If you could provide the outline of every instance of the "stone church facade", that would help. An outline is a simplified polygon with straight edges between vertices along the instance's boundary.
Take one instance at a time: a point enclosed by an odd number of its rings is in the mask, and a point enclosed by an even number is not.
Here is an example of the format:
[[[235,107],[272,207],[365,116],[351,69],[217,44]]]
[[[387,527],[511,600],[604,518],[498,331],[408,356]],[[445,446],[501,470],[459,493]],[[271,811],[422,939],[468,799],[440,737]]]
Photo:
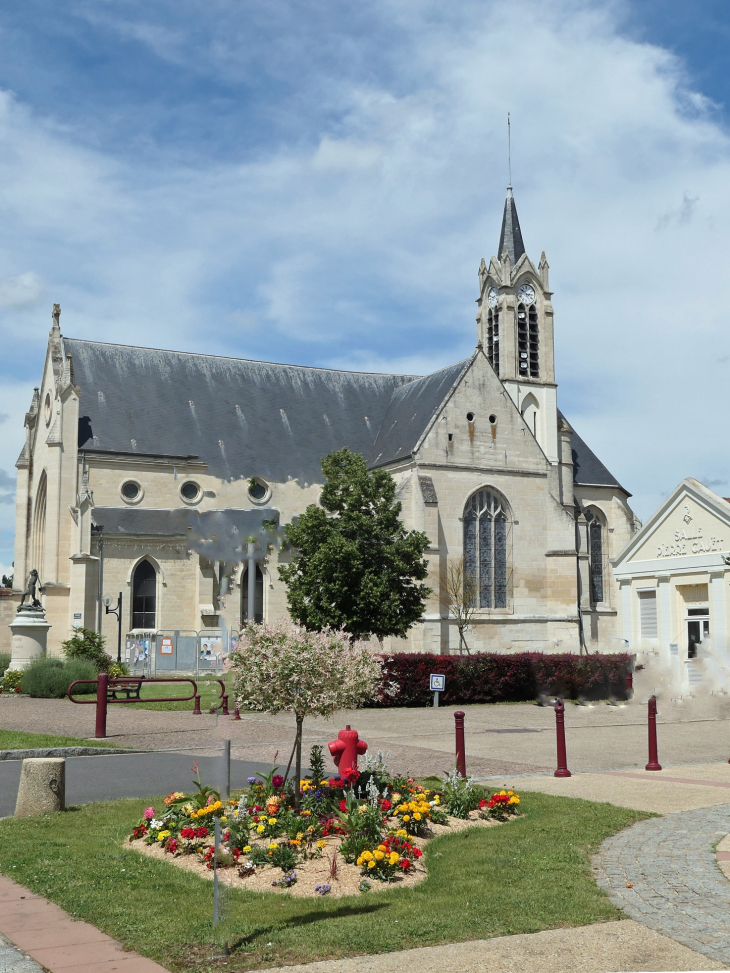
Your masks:
[[[617,591],[609,564],[638,528],[624,489],[558,411],[553,348],[553,305],[545,254],[536,266],[526,255],[511,188],[507,196],[497,257],[480,264],[476,349],[469,358],[425,376],[371,374],[241,360],[73,339],[61,334],[59,306],[55,306],[42,378],[26,416],[26,443],[18,460],[15,566],[16,588],[34,566],[39,571],[50,630],[48,651],[56,653],[75,625],[103,629],[110,650],[116,643],[116,618],[102,611],[103,596],[123,594],[123,633],[237,631],[249,616],[272,621],[287,615],[286,592],[277,567],[292,556],[281,542],[281,527],[320,497],[322,456],[344,446],[365,455],[370,468],[386,468],[396,480],[405,526],[427,532],[430,596],[424,616],[405,639],[389,641],[388,650],[456,652],[460,641],[443,593],[446,568],[460,558],[476,586],[478,606],[466,638],[471,650],[617,651]]]

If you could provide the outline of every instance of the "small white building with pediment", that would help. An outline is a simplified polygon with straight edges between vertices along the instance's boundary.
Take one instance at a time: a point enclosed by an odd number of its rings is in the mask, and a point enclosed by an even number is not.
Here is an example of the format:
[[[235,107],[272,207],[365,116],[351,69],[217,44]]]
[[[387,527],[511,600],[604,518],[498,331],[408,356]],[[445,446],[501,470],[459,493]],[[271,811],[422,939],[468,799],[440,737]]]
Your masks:
[[[656,670],[661,684],[679,695],[690,694],[699,686],[714,691],[730,691],[730,499],[721,497],[695,479],[687,478],[681,482],[651,518],[612,562],[614,576],[618,586],[623,638],[640,661],[649,662]]]

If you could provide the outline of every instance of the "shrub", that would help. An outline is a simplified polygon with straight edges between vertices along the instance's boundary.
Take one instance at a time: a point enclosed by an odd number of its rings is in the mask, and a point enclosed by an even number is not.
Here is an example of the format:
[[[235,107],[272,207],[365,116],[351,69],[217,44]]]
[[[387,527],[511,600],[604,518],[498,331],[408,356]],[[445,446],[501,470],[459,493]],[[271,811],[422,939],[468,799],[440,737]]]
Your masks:
[[[0,653],[0,676],[2,676],[9,667],[11,659],[11,653]]]
[[[433,696],[429,688],[429,674],[438,673],[446,675],[446,689],[441,695],[441,705],[462,705],[471,703],[520,702],[535,700],[541,693],[571,699],[606,699],[611,697],[624,698],[628,695],[626,677],[632,666],[632,656],[626,653],[603,655],[598,653],[582,656],[571,654],[518,653],[510,655],[482,653],[465,656],[446,656],[421,653],[401,653],[384,657],[383,682],[396,684],[398,688],[392,697],[382,693],[363,704],[371,707],[394,706],[426,706],[432,703]]]
[[[7,669],[3,678],[0,682],[0,692],[13,693],[11,692],[19,693],[22,676],[22,671],[18,670],[11,670]]]
[[[92,663],[95,667],[96,672],[108,672],[112,664],[112,658],[104,651],[105,637],[89,629],[81,627],[75,627],[73,636],[61,644],[67,659],[85,660]]]
[[[91,662],[81,659],[65,660],[43,656],[31,662],[22,674],[21,687],[23,692],[38,698],[63,698],[72,682],[81,679],[96,679],[98,672]],[[97,688],[90,684],[74,689],[74,695],[94,694]]]

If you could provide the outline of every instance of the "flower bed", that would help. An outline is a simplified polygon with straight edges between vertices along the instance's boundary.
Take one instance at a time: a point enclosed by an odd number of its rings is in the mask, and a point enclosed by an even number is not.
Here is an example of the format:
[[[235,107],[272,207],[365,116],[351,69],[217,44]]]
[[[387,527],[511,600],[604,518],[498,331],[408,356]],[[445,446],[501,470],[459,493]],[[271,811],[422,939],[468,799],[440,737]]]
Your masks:
[[[520,797],[511,790],[488,790],[456,775],[447,775],[439,788],[426,788],[411,778],[391,776],[380,754],[378,762],[363,772],[328,778],[301,779],[297,795],[292,781],[285,782],[275,767],[266,778],[249,777],[249,787],[235,799],[223,804],[217,791],[197,780],[194,794],[171,793],[160,810],[148,807],[128,838],[134,849],[210,877],[215,864],[222,882],[259,891],[288,892],[298,896],[358,894],[385,888],[394,883],[411,886],[425,877],[422,852],[427,842],[438,835],[466,827],[497,825],[520,813]],[[216,859],[215,821],[219,821],[221,838]]]

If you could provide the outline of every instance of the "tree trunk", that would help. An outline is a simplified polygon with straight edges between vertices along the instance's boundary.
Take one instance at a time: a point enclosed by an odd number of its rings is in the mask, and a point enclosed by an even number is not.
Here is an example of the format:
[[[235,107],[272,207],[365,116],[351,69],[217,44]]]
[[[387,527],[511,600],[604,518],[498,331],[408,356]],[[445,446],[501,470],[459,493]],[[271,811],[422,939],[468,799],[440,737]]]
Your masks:
[[[303,716],[296,714],[296,738],[295,742],[296,754],[296,768],[294,786],[294,805],[298,810],[300,799],[300,785],[302,769],[301,762],[302,736]]]

